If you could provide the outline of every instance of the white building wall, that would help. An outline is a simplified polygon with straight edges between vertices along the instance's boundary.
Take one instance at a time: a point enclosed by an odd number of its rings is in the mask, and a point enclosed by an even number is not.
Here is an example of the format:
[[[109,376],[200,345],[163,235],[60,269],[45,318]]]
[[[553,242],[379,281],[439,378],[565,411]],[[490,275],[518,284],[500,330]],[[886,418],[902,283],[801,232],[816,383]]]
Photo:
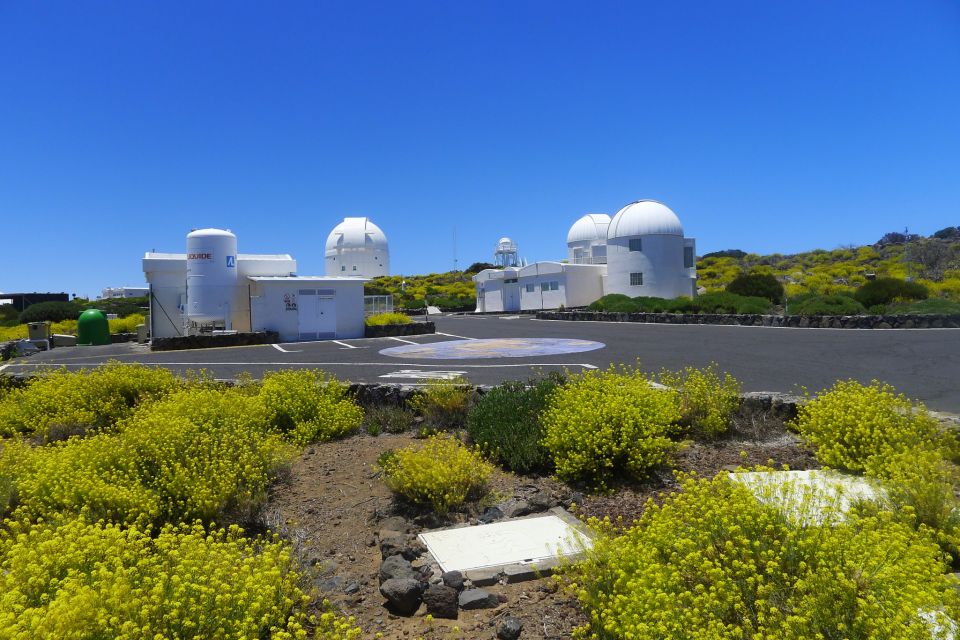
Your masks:
[[[564,304],[567,308],[587,306],[604,295],[603,283],[607,273],[607,265],[565,265],[566,282],[565,295],[566,300]]]
[[[186,306],[186,254],[172,254],[148,252],[142,261],[145,278],[150,285],[152,296],[150,300],[150,328],[152,337],[163,338],[183,335]],[[296,261],[288,255],[267,255],[239,254],[237,259],[238,281],[231,296],[231,326],[234,331],[251,331],[248,277],[252,275],[267,276],[288,276],[296,271]]]
[[[629,251],[629,237],[616,238],[608,240],[607,257],[608,272],[605,294],[618,293],[627,295],[631,297],[642,296],[669,298],[692,295],[692,283],[688,271],[684,266],[684,237],[677,235],[664,235],[638,236],[643,246],[640,251]],[[631,285],[631,273],[642,273],[643,285]]]
[[[522,293],[519,282],[509,282],[517,279],[521,268],[507,268],[502,270],[488,269],[477,274],[472,278],[476,284],[477,296],[477,312],[509,312],[521,310]]]
[[[300,309],[311,298],[300,294],[300,290],[320,290],[325,295],[332,293],[336,318],[334,339],[363,338],[365,329],[363,285],[366,280],[354,279],[311,278],[305,277],[286,280],[251,280],[251,306],[252,326],[254,331],[276,331],[283,342],[294,342],[300,340]]]

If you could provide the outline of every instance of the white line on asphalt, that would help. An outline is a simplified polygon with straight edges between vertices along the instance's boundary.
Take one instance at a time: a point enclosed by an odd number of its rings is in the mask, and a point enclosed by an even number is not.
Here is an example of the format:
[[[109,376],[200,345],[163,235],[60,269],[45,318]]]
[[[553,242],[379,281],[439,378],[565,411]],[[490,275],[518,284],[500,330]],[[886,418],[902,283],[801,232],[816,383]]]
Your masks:
[[[288,350],[283,348],[277,344],[273,343],[270,345],[277,350],[283,353],[297,353],[301,351],[299,350]]]
[[[413,345],[419,345],[419,343],[412,341],[403,339],[396,337],[390,337],[388,338],[399,342],[400,342]]]
[[[412,363],[394,362],[295,362],[291,361],[273,362],[170,362],[155,361],[157,362],[142,362],[141,364],[157,366],[280,366],[288,367],[301,366],[315,367],[320,366],[366,366],[389,367],[443,367],[456,366],[462,368],[537,367],[579,367],[587,369],[594,369],[598,367],[585,363],[514,363],[492,364],[465,364],[449,362],[434,364],[419,362]],[[8,366],[23,367],[35,367],[39,368],[55,366],[72,367],[87,367],[105,364],[103,360],[89,362],[71,363],[48,362],[18,363]]]
[[[5,364],[7,365],[0,365],[0,371],[4,370],[5,369],[10,366],[12,366],[9,364]]]
[[[476,338],[467,337],[454,334],[445,333],[441,332],[435,332],[435,335],[439,335],[456,338],[467,340],[475,340]]]
[[[358,348],[357,346],[349,344],[348,343],[337,340],[332,340],[332,342],[333,342],[347,348],[354,349]]]

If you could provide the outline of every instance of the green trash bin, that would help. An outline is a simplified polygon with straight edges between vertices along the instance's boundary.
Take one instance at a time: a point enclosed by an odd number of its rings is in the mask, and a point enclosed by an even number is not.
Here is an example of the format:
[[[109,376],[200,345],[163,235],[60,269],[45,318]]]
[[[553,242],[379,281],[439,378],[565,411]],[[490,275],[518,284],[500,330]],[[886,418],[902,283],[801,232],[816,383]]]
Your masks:
[[[77,325],[77,346],[103,345],[111,344],[111,340],[108,321],[106,316],[102,311],[95,309],[88,309],[80,314]]]

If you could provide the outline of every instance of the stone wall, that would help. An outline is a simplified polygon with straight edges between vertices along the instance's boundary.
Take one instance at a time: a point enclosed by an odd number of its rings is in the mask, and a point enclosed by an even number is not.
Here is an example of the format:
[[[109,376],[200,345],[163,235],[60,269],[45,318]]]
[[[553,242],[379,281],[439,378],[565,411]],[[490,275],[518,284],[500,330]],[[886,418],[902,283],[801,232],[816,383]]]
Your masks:
[[[150,347],[152,351],[164,351],[203,348],[234,346],[242,346],[268,344],[280,342],[278,332],[266,331],[268,332],[258,332],[215,335],[210,334],[164,338],[153,338]]]
[[[365,333],[365,338],[373,338],[399,336],[405,336],[431,334],[435,333],[435,323],[431,321],[425,322],[414,322],[407,324],[394,324],[388,325],[366,326]]]
[[[701,314],[600,312],[584,311],[543,311],[537,313],[536,318],[544,320],[595,321],[681,324],[737,325],[778,327],[856,329],[960,328],[960,315],[894,315],[872,316],[790,316],[747,314]]]

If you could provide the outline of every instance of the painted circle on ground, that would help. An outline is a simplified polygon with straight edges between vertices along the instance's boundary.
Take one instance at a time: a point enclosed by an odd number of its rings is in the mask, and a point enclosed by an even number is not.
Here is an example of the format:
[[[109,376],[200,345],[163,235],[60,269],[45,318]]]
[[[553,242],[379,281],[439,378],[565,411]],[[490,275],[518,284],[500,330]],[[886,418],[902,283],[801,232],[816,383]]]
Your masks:
[[[383,349],[379,353],[383,355],[408,358],[441,359],[512,358],[529,357],[537,357],[575,353],[595,350],[605,347],[604,343],[587,340],[555,338],[504,338],[502,339],[478,339],[456,340],[432,343],[405,345]]]

